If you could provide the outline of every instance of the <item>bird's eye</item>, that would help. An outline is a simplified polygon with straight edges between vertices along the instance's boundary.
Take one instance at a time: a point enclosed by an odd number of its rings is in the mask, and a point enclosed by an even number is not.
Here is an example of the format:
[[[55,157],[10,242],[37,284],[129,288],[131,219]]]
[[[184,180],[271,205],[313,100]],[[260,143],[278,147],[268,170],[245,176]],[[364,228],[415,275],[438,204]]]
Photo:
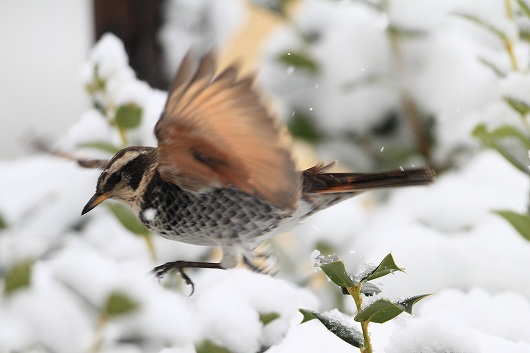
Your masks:
[[[110,176],[105,184],[104,191],[107,192],[111,190],[121,181],[122,177],[122,173],[114,173],[114,174]]]

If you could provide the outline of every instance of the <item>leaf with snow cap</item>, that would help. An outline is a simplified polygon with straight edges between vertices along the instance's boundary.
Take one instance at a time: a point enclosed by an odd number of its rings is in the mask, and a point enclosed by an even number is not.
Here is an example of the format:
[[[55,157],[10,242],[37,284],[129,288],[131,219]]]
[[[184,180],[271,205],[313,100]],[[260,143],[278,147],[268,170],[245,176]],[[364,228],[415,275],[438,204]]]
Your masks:
[[[424,298],[430,295],[429,294],[411,297],[397,302],[393,302],[387,299],[380,299],[371,304],[357,314],[354,318],[355,321],[362,322],[367,321],[377,323],[384,323],[394,318],[400,314],[406,312],[412,315],[412,308],[415,303]]]
[[[392,319],[400,314],[405,311],[405,308],[386,299],[379,299],[358,313],[354,318],[355,321],[361,322],[366,321],[378,323],[383,323]]]
[[[371,283],[367,282],[364,282],[362,285],[361,289],[361,293],[367,296],[370,296],[375,295],[381,293],[381,289],[375,285]]]
[[[362,275],[361,281],[369,281],[377,278],[382,277],[394,272],[399,271],[404,272],[404,269],[397,266],[395,262],[391,253],[384,258],[376,268]]]
[[[332,262],[320,265],[320,267],[331,280],[336,284],[341,287],[353,287],[355,284],[350,275],[346,271],[343,261],[337,260]]]
[[[494,212],[502,217],[512,225],[512,227],[516,229],[522,236],[528,240],[530,240],[530,215],[525,214],[521,214],[508,210],[499,210]]]
[[[267,313],[259,313],[259,318],[262,323],[264,326],[275,320],[280,317],[280,314],[279,314],[275,312],[271,312]]]
[[[346,324],[328,315],[311,310],[305,309],[298,309],[304,316],[302,323],[315,319],[317,319],[331,332],[346,342],[355,347],[360,348],[363,344],[364,340],[361,332],[360,332],[352,326]]]
[[[31,278],[32,268],[34,263],[30,260],[26,260],[15,264],[7,273],[5,280],[4,294],[8,296],[21,289],[29,286],[31,282]]]
[[[195,347],[197,353],[232,353],[229,350],[209,340],[205,340]]]
[[[104,311],[106,315],[112,316],[116,316],[130,313],[138,309],[139,305],[137,302],[125,294],[117,291],[110,293],[107,299],[104,307]]]

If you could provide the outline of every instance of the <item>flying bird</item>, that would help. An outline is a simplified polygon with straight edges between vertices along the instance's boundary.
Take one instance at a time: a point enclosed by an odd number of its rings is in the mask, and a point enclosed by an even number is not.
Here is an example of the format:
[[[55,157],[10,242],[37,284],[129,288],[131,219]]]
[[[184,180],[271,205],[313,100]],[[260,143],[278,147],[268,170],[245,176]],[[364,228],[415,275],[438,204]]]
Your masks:
[[[307,217],[317,212],[370,189],[431,184],[434,176],[431,168],[389,171],[374,173],[330,173],[329,169],[333,164],[320,164],[298,172],[288,150],[281,140],[277,122],[264,105],[253,84],[254,76],[239,77],[239,68],[235,64],[218,73],[213,51],[196,60],[191,53],[185,56],[172,83],[164,109],[154,129],[158,142],[158,147],[132,146],[123,148],[109,160],[78,160],[81,166],[103,169],[97,182],[96,192],[83,209],[84,215],[107,199],[119,200],[132,208],[146,227],[155,233],[168,239],[198,245],[221,247],[223,254],[220,262],[173,261],[156,267],[153,271],[160,277],[170,270],[178,270],[188,284],[192,283],[183,268],[207,268],[230,269],[242,261],[252,266],[253,250],[267,239],[290,230]]]

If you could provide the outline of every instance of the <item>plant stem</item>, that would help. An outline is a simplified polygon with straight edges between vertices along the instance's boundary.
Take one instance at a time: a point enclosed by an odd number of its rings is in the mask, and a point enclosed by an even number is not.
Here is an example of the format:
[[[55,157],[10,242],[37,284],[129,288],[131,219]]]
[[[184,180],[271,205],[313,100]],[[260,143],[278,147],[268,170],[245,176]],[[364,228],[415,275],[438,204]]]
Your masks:
[[[512,69],[515,71],[518,71],[518,64],[515,55],[513,46],[513,42],[507,36],[503,36],[503,43],[508,54],[510,59]],[[505,0],[504,2],[506,14],[507,18],[511,21],[515,20],[514,19],[511,3],[511,0]]]
[[[155,262],[157,258],[156,255],[156,253],[152,239],[151,233],[150,233],[145,236],[144,237],[146,244],[152,260]]]
[[[95,328],[95,338],[88,352],[89,353],[97,353],[100,351],[103,344],[103,332],[105,327],[106,327],[108,320],[107,316],[103,313],[102,313],[99,318]]]
[[[511,0],[504,0],[505,8],[508,19],[513,20],[513,14],[511,4]]]
[[[372,353],[373,351],[368,327],[370,322],[367,321],[360,322],[364,340],[363,344],[360,348],[361,353]],[[362,310],[362,302],[361,289],[362,283],[355,285],[357,286],[347,288],[348,292],[353,298],[355,302],[358,313]]]
[[[517,59],[516,59],[513,47],[513,45],[512,41],[507,38],[504,41],[504,45],[507,52],[509,56],[511,64],[511,66],[514,71],[518,71],[518,66]]]

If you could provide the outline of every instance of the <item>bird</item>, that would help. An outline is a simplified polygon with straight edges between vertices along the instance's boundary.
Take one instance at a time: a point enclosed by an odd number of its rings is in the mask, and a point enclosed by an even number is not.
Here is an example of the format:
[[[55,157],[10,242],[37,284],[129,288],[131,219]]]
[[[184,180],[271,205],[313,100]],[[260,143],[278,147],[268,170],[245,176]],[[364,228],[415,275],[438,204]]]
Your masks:
[[[184,56],[168,92],[167,100],[154,130],[158,142],[157,147],[141,146],[129,146],[122,149],[108,160],[77,160],[82,167],[102,169],[94,194],[83,208],[82,216],[108,199],[118,200],[129,206],[148,229],[165,238],[190,244],[221,247],[222,257],[219,262],[185,261],[179,260],[166,263],[154,268],[153,272],[161,279],[170,270],[177,270],[188,284],[194,285],[183,269],[192,268],[232,269],[242,262],[252,267],[255,248],[271,237],[287,232],[313,214],[368,190],[380,188],[423,185],[433,182],[435,173],[430,167],[367,173],[335,173],[328,171],[335,163],[321,163],[304,170],[297,170],[289,149],[281,135],[278,120],[264,104],[262,95],[255,86],[255,74],[240,77],[240,65],[233,64],[219,71],[215,54],[213,49],[200,57],[190,52]]]

